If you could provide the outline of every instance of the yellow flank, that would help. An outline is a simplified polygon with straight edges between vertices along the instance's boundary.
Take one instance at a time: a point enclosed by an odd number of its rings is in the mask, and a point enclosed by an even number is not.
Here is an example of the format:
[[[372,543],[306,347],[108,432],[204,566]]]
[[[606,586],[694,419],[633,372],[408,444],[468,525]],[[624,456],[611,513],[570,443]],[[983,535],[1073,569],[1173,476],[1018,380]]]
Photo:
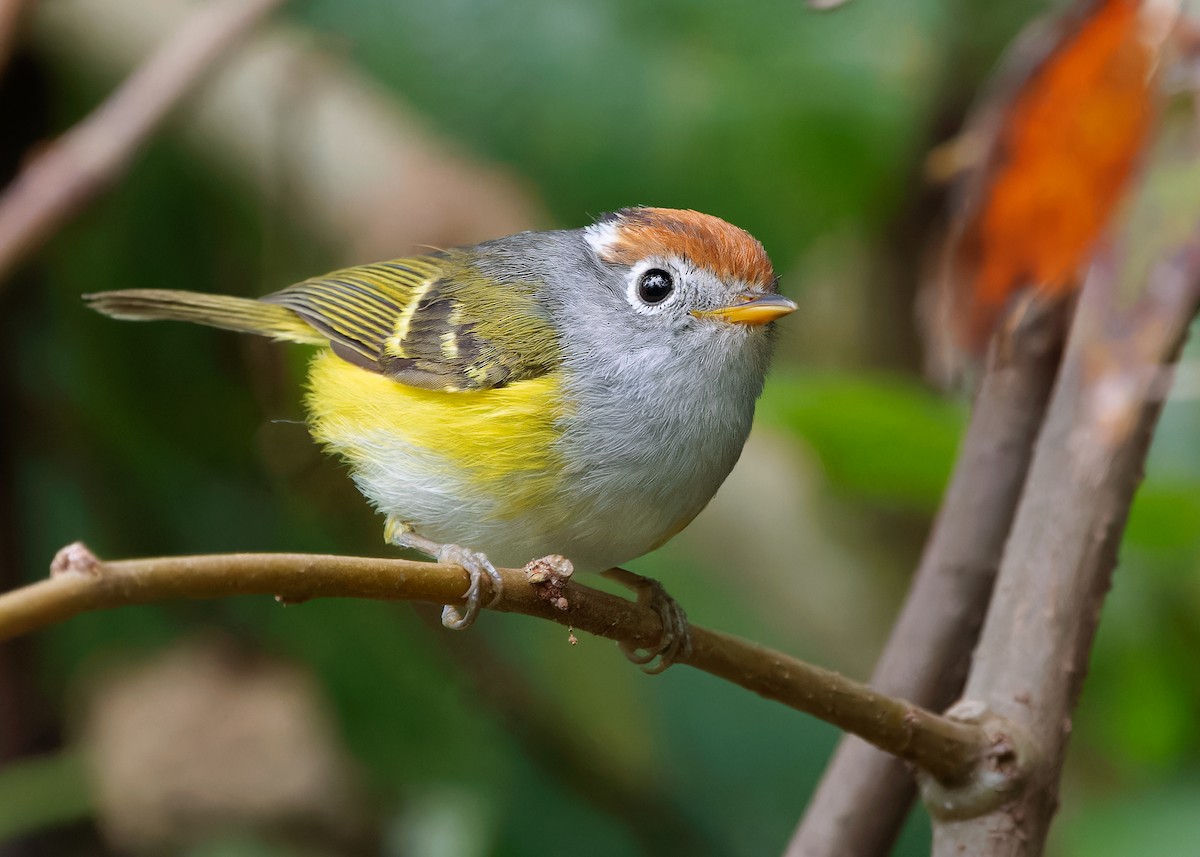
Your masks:
[[[553,447],[559,432],[555,424],[564,412],[559,385],[550,374],[501,387],[472,391],[447,392],[414,388],[349,363],[325,349],[315,355],[310,366],[308,401],[313,438],[344,456],[351,463],[405,469],[419,468],[432,457],[442,460],[447,471],[458,473],[482,493],[505,498],[504,508],[515,515],[552,499],[560,469],[559,452]],[[375,460],[389,451],[380,437],[397,438],[399,446],[414,447],[417,453],[407,460],[392,462]]]

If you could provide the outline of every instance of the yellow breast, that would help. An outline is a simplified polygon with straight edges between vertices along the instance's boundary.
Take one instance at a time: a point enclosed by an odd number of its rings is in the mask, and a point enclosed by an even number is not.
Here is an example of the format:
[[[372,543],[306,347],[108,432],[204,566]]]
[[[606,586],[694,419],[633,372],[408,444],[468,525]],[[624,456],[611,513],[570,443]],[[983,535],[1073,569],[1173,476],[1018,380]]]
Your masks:
[[[311,362],[307,400],[313,437],[349,461],[362,490],[383,512],[405,514],[404,503],[411,504],[414,523],[427,516],[453,517],[456,506],[466,514],[478,514],[482,507],[476,500],[489,499],[495,517],[510,518],[553,499],[561,469],[556,441],[564,405],[559,384],[551,374],[496,388],[477,391],[445,392],[414,388],[353,365],[324,350]]]

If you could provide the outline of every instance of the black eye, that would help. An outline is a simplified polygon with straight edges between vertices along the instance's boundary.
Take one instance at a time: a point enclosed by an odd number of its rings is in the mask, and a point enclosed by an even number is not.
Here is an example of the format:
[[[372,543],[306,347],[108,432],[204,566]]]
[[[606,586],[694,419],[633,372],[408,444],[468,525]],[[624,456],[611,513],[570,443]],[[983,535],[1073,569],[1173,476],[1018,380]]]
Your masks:
[[[657,304],[666,299],[674,289],[674,279],[669,272],[656,268],[645,271],[640,277],[638,283],[638,297],[647,304]]]

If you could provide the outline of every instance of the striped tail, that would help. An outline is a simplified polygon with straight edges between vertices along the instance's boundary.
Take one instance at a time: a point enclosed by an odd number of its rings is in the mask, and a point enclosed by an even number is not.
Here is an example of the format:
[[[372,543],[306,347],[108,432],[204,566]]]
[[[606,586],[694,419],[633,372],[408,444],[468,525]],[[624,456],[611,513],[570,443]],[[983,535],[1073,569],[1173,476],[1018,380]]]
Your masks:
[[[175,320],[192,322],[235,331],[252,333],[280,340],[319,345],[328,343],[328,338],[303,321],[299,315],[284,306],[244,298],[174,290],[146,289],[131,289],[83,295],[91,308],[111,317],[123,320]]]

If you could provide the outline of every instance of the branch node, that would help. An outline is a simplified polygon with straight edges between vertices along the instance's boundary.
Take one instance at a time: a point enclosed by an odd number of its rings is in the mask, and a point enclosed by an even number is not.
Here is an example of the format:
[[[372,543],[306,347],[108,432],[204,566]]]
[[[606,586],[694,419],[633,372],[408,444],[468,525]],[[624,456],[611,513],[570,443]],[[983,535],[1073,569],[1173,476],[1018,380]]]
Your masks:
[[[50,564],[49,571],[51,578],[69,574],[81,574],[98,578],[102,573],[102,563],[88,547],[81,541],[77,541],[60,549],[56,554]]]
[[[1039,755],[1031,738],[1013,722],[992,712],[980,701],[960,700],[943,715],[950,719],[979,726],[985,735],[984,749],[974,768],[964,779],[951,783],[943,782],[928,774],[918,771],[917,775],[922,797],[931,816],[940,820],[959,820],[983,815],[1014,799],[1024,787],[1031,773],[1038,763]]]

